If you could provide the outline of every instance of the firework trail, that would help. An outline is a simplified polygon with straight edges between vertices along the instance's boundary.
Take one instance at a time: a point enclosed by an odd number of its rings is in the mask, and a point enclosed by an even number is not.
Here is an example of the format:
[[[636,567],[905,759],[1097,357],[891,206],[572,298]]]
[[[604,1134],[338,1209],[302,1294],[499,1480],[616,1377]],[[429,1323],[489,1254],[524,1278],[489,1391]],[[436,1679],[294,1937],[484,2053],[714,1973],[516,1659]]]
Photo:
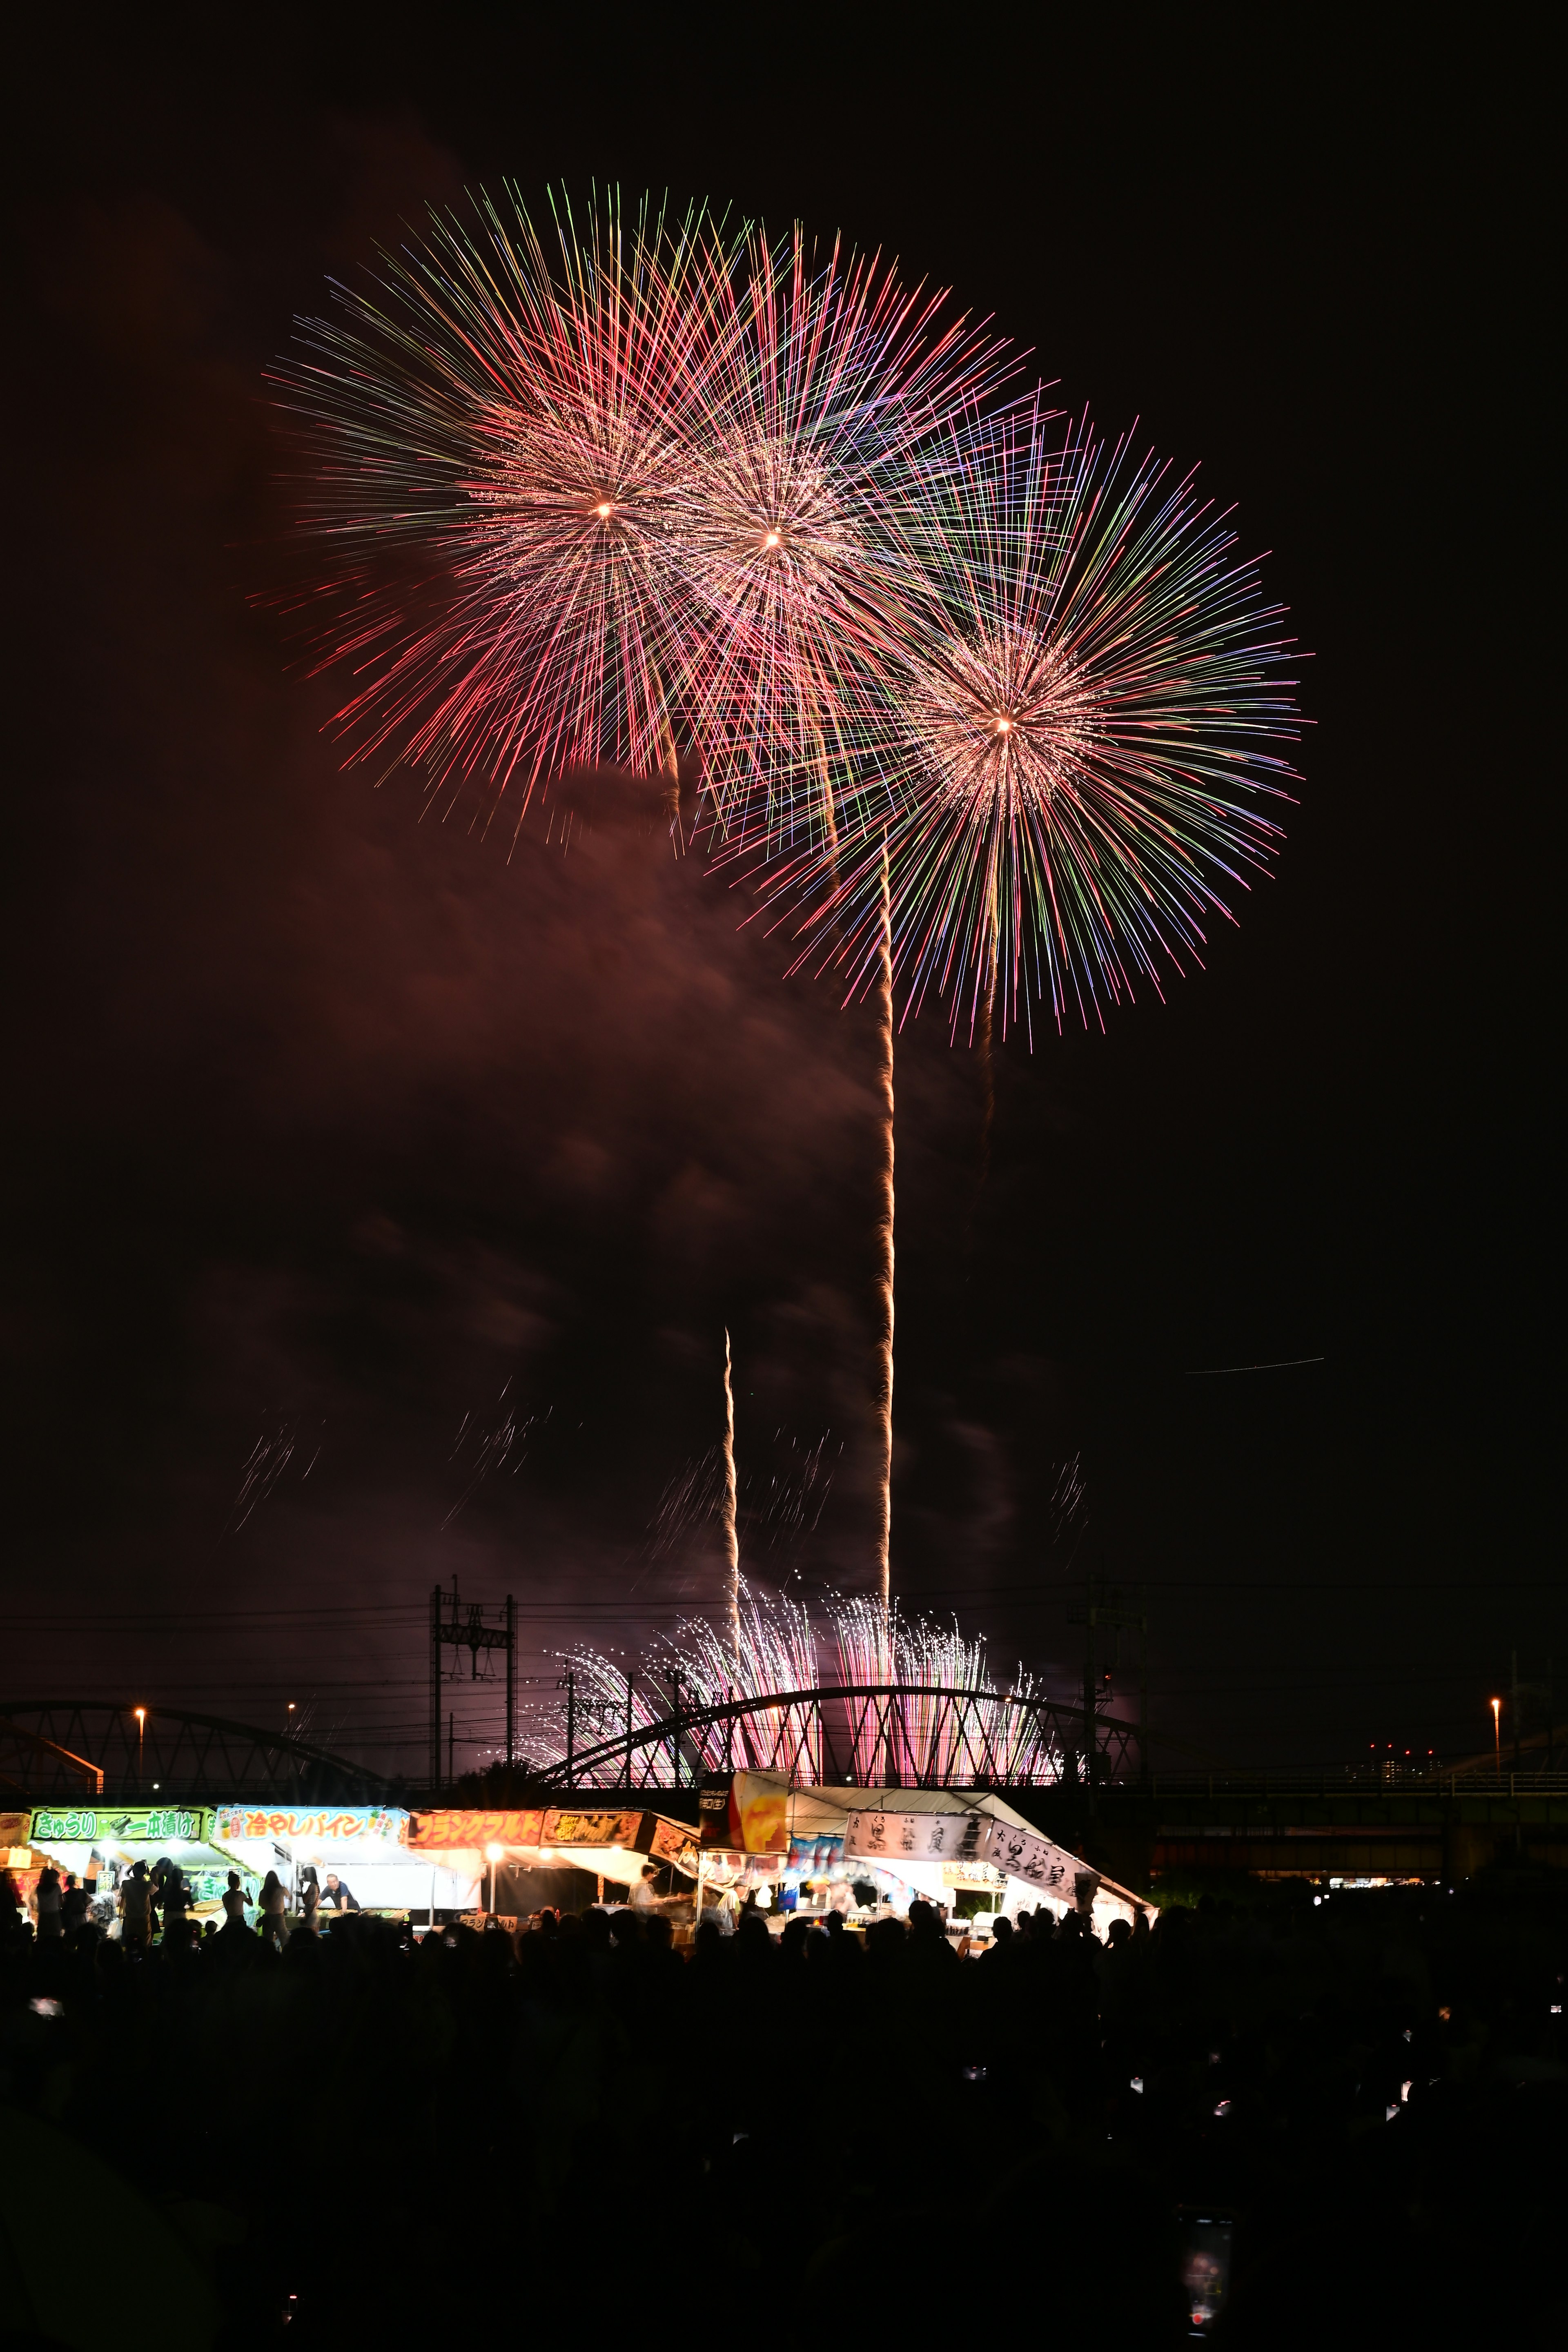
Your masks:
[[[1292,771],[1265,745],[1296,732],[1277,607],[1261,604],[1257,564],[1235,559],[1235,536],[1183,478],[1120,440],[1109,452],[1086,424],[1059,440],[1038,411],[961,429],[946,466],[910,482],[907,509],[892,521],[909,554],[904,626],[886,697],[860,706],[865,730],[841,775],[835,852],[800,851],[774,813],[793,789],[775,773],[733,827],[728,855],[757,849],[763,893],[804,941],[795,963],[837,967],[851,995],[880,988],[889,951],[907,1016],[934,990],[973,1033],[985,994],[999,998],[1004,1025],[1036,996],[1048,1002],[1058,1028],[1072,1006],[1086,1024],[1170,964],[1200,959],[1207,917],[1230,912],[1221,890],[1264,868],[1280,830],[1253,802],[1284,798]],[[801,772],[792,796],[804,803],[816,787]]]
[[[725,1601],[735,1660],[739,1661],[741,1638],[740,1615],[740,1581],[731,1351],[727,1326],[724,1332],[724,1373],[723,1381],[725,1421],[723,1444],[724,1483],[721,1518],[726,1560]]]
[[[879,1489],[876,1534],[876,1560],[880,1604],[885,1615],[889,1606],[895,1308],[895,1138],[893,980],[888,861],[884,851],[881,871],[881,950],[877,994],[879,1034],[879,1085],[880,1093],[883,1152],[880,1207],[877,1235],[880,1255],[878,1286],[879,1320],[876,1399],[879,1412]]]
[[[237,1533],[265,1501],[288,1471],[300,1444],[300,1424],[279,1421],[275,1431],[263,1433],[257,1440],[243,1466],[241,1480],[225,1532]],[[321,1447],[319,1441],[300,1475],[307,1479],[321,1455]]]
[[[456,1464],[471,1446],[474,1454],[463,1489],[441,1522],[443,1528],[450,1527],[492,1472],[499,1472],[510,1464],[514,1476],[525,1459],[525,1441],[537,1418],[531,1414],[520,1423],[512,1407],[508,1407],[494,1427],[485,1427],[465,1412],[447,1460]],[[510,1380],[504,1384],[497,1403],[505,1406]]]
[[[749,1472],[742,1493],[748,1498],[745,1511],[750,1540],[754,1549],[759,1543],[770,1551],[786,1550],[806,1534],[816,1532],[832,1486],[834,1474],[824,1459],[832,1431],[827,1431],[809,1448],[791,1435],[785,1468],[770,1473],[756,1502],[749,1500],[756,1485],[754,1475]],[[773,1433],[775,1448],[784,1434],[782,1430]]]

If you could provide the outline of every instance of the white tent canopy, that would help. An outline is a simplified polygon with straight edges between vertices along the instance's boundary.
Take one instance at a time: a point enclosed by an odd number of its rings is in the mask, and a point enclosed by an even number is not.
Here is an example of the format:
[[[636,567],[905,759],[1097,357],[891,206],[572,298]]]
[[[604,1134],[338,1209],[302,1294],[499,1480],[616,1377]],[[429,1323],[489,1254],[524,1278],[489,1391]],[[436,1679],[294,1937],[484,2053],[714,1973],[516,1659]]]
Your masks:
[[[998,1908],[1012,1916],[1044,1901],[1058,1913],[1073,1907],[1089,1913],[1100,1936],[1118,1916],[1131,1923],[1153,1906],[1043,1835],[1005,1800],[989,1791],[935,1789],[799,1787],[787,1793],[786,1818],[791,1841],[843,1836],[847,1870],[858,1858],[921,1895],[941,1895],[946,1882],[943,1867],[966,1861],[986,1864],[1005,1885]]]

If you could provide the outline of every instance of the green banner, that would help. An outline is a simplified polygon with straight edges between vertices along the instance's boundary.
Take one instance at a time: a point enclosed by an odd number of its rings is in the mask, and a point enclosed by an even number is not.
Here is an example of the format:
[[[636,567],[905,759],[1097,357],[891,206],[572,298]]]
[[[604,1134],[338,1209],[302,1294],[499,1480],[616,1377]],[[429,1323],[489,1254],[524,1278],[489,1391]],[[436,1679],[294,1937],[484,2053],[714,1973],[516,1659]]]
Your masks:
[[[147,1844],[210,1842],[213,1809],[198,1806],[99,1806],[34,1809],[31,1815],[31,1842],[36,1844],[64,1843]]]

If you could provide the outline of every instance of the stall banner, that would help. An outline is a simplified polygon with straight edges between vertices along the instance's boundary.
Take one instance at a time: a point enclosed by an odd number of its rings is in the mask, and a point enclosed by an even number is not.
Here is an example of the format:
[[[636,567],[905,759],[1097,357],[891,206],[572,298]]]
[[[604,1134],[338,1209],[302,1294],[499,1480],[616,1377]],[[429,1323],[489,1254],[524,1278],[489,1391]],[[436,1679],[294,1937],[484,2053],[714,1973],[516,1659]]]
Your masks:
[[[984,1857],[993,1866],[1043,1891],[1050,1892],[1065,1899],[1072,1896],[1075,1874],[1083,1868],[1080,1863],[1050,1842],[1031,1832],[993,1819],[987,1825],[989,1833],[984,1843]]]
[[[696,1834],[683,1825],[667,1821],[654,1814],[645,1814],[636,1843],[636,1849],[647,1854],[654,1862],[672,1863],[689,1874],[695,1870],[697,1849]]]
[[[0,1850],[28,1847],[30,1836],[30,1814],[26,1811],[19,1812],[0,1811]]]
[[[845,1853],[845,1838],[841,1835],[826,1834],[816,1837],[790,1838],[786,1866],[791,1873],[798,1873],[806,1879],[827,1878],[842,1865]]]
[[[153,1806],[34,1808],[31,1814],[31,1841],[36,1843],[112,1842],[147,1843],[168,1842],[208,1843],[212,1833],[212,1811],[202,1807]]]
[[[365,1846],[405,1843],[409,1816],[400,1808],[357,1806],[292,1811],[269,1810],[230,1804],[215,1809],[213,1834],[221,1841],[268,1841],[311,1845],[349,1842]]]
[[[617,1846],[635,1850],[643,1818],[641,1811],[584,1811],[563,1810],[546,1811],[542,1843],[550,1847]]]
[[[870,1809],[849,1811],[845,1843],[845,1855],[896,1863],[902,1861],[965,1861],[987,1859],[986,1832],[994,1826],[989,1817],[977,1811],[907,1813]]]
[[[407,1843],[415,1851],[482,1849],[489,1843],[534,1848],[543,1843],[544,1811],[539,1810],[423,1809],[409,1820]]]
[[[702,1846],[706,1848],[754,1853],[784,1854],[788,1849],[788,1776],[784,1774],[740,1769],[726,1778],[716,1778],[702,1788],[699,1801]]]

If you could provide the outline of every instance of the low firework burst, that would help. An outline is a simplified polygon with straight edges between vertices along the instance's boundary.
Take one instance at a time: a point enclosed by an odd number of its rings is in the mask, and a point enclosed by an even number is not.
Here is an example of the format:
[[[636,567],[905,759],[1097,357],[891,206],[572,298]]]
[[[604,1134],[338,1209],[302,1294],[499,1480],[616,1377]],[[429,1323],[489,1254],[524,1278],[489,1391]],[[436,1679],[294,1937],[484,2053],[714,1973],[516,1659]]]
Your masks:
[[[855,1778],[863,1783],[931,1784],[972,1773],[976,1754],[988,1756],[996,1777],[1020,1782],[1054,1780],[1064,1761],[1036,1707],[1047,1693],[1022,1669],[1004,1686],[990,1671],[984,1641],[921,1617],[908,1619],[876,1597],[827,1599],[816,1623],[803,1601],[752,1585],[742,1576],[738,1582],[738,1637],[697,1617],[681,1622],[637,1669],[584,1645],[563,1659],[573,1674],[575,1718],[574,1777],[584,1786],[612,1787],[628,1775],[624,1740],[666,1726],[662,1748],[645,1748],[630,1767],[631,1786],[653,1785],[771,1761],[785,1732],[795,1778],[809,1784],[826,1777],[821,1711],[785,1703],[819,1690],[824,1659],[832,1660],[840,1686],[866,1692],[900,1686],[897,1706],[879,1711],[845,1707],[841,1734]],[[553,1697],[532,1717],[529,1751],[545,1766],[560,1765],[566,1756],[564,1703]],[[746,1703],[740,1720],[703,1721],[704,1711],[727,1709],[734,1700]],[[946,1701],[955,1692],[967,1701],[961,1719]],[[620,1752],[595,1756],[595,1748],[615,1743]]]

